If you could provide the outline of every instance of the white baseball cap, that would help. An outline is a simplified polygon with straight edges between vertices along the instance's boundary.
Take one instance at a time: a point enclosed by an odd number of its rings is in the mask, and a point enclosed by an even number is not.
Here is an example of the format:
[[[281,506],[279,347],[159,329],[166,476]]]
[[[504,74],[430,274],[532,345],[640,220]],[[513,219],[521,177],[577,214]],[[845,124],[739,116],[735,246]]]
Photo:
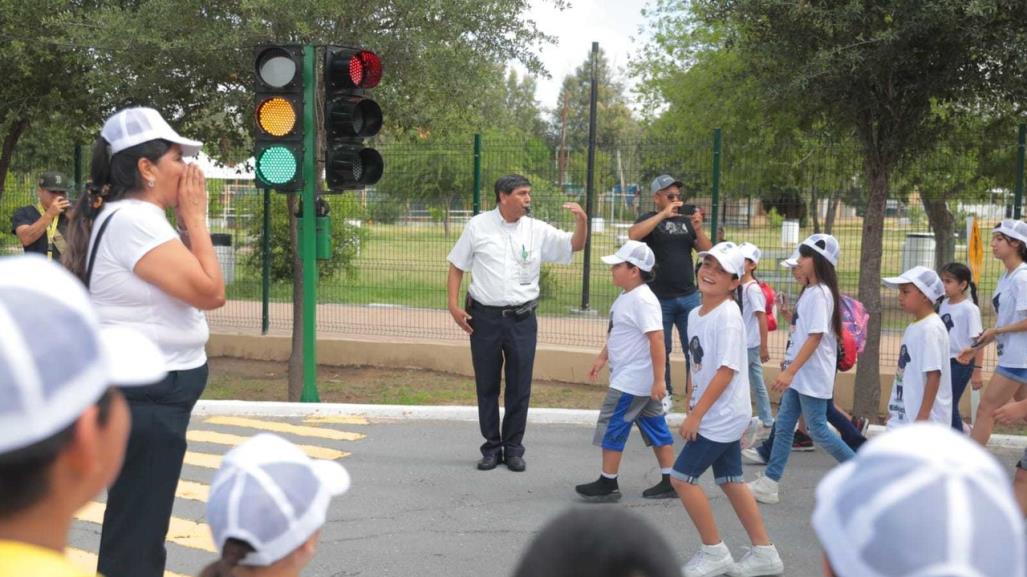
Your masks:
[[[240,539],[255,549],[240,561],[242,565],[267,566],[283,558],[298,548],[325,524],[331,497],[345,493],[350,488],[350,476],[342,465],[333,461],[309,459],[297,446],[274,434],[260,433],[226,453],[212,484],[206,509],[208,523],[219,551],[229,538]]]
[[[944,286],[939,276],[934,270],[924,266],[916,266],[895,277],[887,277],[882,279],[882,284],[890,288],[896,288],[901,285],[906,284],[913,284],[930,300],[934,302],[941,298],[944,294]]]
[[[800,247],[804,245],[825,257],[833,266],[837,266],[838,259],[840,254],[840,247],[836,238],[831,235],[822,233],[814,233],[805,239],[800,243]],[[793,268],[798,265],[798,260],[800,256],[800,252],[798,247],[787,260],[781,261],[781,265],[787,268]]]
[[[0,258],[0,345],[0,454],[32,445],[58,433],[74,422],[112,386],[151,385],[165,377],[165,361],[157,346],[137,331],[122,327],[101,327],[85,289],[79,281],[63,268],[37,254]]]
[[[168,141],[181,146],[183,156],[188,157],[196,155],[202,149],[202,142],[185,138],[179,135],[163,118],[158,111],[151,108],[140,107],[123,109],[117,112],[106,121],[100,134],[110,145],[111,155],[140,144],[158,139]]]
[[[852,459],[832,470],[818,485],[812,525],[837,576],[843,577],[1025,577],[1024,519],[1013,494],[1010,479],[996,460],[976,443],[946,426],[934,423],[916,423],[889,432],[866,443]]]
[[[1010,219],[1006,219],[1001,221],[992,231],[996,233],[1000,233],[1027,244],[1027,223],[1021,221]]]
[[[699,252],[697,256],[701,259],[708,255],[714,258],[718,261],[726,273],[737,275],[739,278],[745,274],[745,257],[736,243],[724,241],[715,245],[708,251]]]
[[[737,246],[742,253],[744,258],[752,261],[753,263],[758,264],[762,255],[762,251],[754,244],[747,242],[743,242]]]
[[[628,240],[617,250],[615,254],[601,257],[602,262],[609,265],[614,265],[627,262],[646,272],[650,272],[655,264],[655,257],[653,252],[645,243],[634,240]]]

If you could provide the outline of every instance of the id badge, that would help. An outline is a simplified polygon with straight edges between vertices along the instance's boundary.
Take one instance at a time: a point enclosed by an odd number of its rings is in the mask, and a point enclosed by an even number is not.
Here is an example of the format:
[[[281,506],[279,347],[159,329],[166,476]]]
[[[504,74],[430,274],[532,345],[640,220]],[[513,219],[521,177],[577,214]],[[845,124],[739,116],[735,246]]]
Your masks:
[[[531,284],[531,265],[530,261],[522,260],[519,264],[519,284],[523,286]]]

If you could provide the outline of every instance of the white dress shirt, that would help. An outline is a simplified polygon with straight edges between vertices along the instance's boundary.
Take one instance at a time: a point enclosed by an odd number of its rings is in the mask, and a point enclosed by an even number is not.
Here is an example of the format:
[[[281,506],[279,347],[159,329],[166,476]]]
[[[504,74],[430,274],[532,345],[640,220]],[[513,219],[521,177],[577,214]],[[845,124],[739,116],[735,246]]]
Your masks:
[[[539,275],[542,262],[571,263],[573,254],[571,243],[572,233],[562,231],[545,222],[524,216],[513,223],[504,220],[498,208],[472,217],[447,258],[449,262],[462,271],[471,273],[470,295],[476,302],[488,306],[507,306],[518,305],[537,299],[539,295]]]

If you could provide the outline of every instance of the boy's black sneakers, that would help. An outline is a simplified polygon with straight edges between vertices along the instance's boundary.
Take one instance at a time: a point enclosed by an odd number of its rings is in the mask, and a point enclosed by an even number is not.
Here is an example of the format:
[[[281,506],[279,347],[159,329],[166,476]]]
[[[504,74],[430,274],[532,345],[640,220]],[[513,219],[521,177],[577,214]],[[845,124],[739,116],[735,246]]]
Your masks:
[[[793,439],[792,450],[799,452],[808,452],[814,450],[814,444],[812,439],[805,433],[800,430],[796,430]]]
[[[609,479],[600,475],[599,479],[591,483],[579,485],[575,487],[576,492],[586,501],[593,502],[612,502],[617,501],[622,497],[618,487],[617,479]]]
[[[669,474],[663,474],[660,482],[653,486],[643,491],[642,496],[648,499],[656,499],[677,498],[677,494],[671,483]]]

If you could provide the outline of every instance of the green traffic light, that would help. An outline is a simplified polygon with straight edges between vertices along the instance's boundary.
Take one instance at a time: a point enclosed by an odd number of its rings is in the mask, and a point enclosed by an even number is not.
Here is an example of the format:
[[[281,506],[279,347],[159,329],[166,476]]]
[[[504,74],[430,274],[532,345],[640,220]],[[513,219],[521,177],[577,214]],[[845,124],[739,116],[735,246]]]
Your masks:
[[[261,152],[256,162],[256,169],[258,177],[263,181],[271,185],[284,185],[295,179],[298,169],[297,160],[293,152],[284,146],[271,146]]]

